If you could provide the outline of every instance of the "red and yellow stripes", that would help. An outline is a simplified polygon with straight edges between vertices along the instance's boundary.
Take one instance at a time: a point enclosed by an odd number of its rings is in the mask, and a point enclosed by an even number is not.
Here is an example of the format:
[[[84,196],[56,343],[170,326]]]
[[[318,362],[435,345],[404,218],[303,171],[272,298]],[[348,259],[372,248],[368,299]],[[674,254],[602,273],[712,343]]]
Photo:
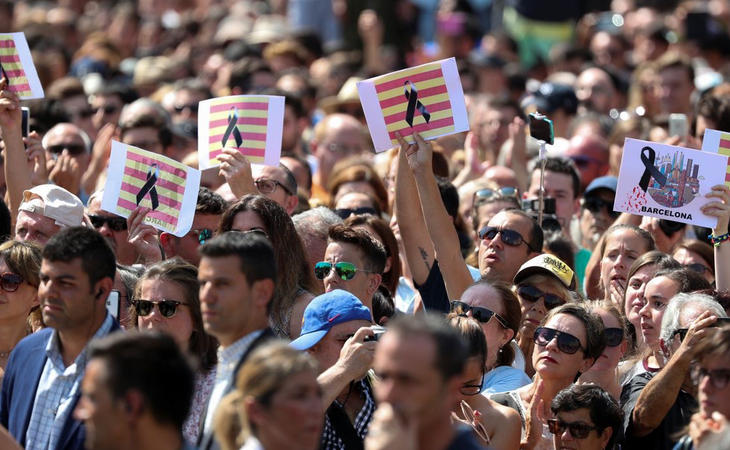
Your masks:
[[[4,34],[0,34],[0,63],[5,71],[9,79],[9,89],[15,93],[20,97],[32,95],[32,91],[24,69],[23,69],[19,54],[15,45],[12,35]]]
[[[238,97],[234,102],[227,98],[223,98],[212,101],[210,106],[208,151],[211,164],[218,164],[217,157],[222,151],[222,140],[229,123],[229,117],[236,108],[238,116],[237,126],[243,140],[243,145],[237,149],[253,163],[263,163],[266,146],[266,134],[268,123],[269,100],[265,97],[258,96],[254,97]],[[235,141],[231,135],[225,147],[237,148]]]

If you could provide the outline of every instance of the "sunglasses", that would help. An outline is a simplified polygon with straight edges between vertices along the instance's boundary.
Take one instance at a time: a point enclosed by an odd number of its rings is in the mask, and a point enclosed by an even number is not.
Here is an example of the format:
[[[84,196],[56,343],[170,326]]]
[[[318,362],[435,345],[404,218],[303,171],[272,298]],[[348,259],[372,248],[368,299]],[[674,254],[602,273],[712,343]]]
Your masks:
[[[353,215],[366,215],[368,214],[376,216],[378,215],[377,211],[373,208],[369,207],[360,207],[358,208],[340,208],[333,210],[337,215],[344,220]]]
[[[495,190],[487,188],[478,190],[473,194],[473,199],[472,204],[476,206],[480,203],[489,199],[494,198],[513,198],[519,200],[518,190],[513,187],[502,187]]]
[[[199,104],[197,103],[190,103],[192,104],[178,105],[174,106],[175,112],[180,113],[187,109],[191,112],[193,113],[197,113],[199,108]]]
[[[69,154],[74,155],[79,155],[86,152],[86,147],[82,144],[58,144],[56,145],[50,145],[46,148],[51,154],[60,155],[64,150],[68,150]]]
[[[97,229],[102,228],[106,223],[110,230],[117,232],[120,231],[127,230],[127,220],[122,217],[111,217],[95,215],[89,215],[89,218],[93,226]]]
[[[191,230],[191,233],[197,235],[197,239],[200,245],[203,245],[208,239],[212,238],[213,234],[213,230],[206,228],[202,228],[204,229],[196,230]]]
[[[554,419],[547,419],[549,430],[552,434],[559,435],[564,433],[567,428],[571,436],[575,439],[583,439],[587,438],[590,432],[598,428],[582,422],[567,422],[554,418]]]
[[[276,187],[280,187],[289,195],[295,195],[289,188],[282,183],[276,180],[265,178],[260,178],[254,181],[254,183],[259,193],[264,194],[270,194],[274,192],[278,188]]]
[[[166,318],[171,318],[176,314],[178,306],[186,305],[178,301],[170,300],[152,301],[150,300],[136,299],[131,302],[134,307],[136,312],[139,317],[145,317],[151,314],[156,304],[161,315]]]
[[[691,371],[691,376],[694,383],[698,386],[705,377],[709,377],[711,383],[715,389],[724,389],[730,380],[730,369],[720,369],[708,370],[699,366],[694,366]]]
[[[546,293],[531,285],[522,285],[517,288],[517,292],[520,297],[527,301],[534,303],[543,298],[546,309],[549,310],[567,303],[564,299],[554,294]]]
[[[624,336],[624,330],[621,328],[604,328],[604,334],[606,338],[606,345],[610,347],[616,347],[620,345],[623,340]]]
[[[93,110],[95,114],[99,112],[99,111],[103,111],[103,114],[113,114],[115,113],[119,110],[119,106],[113,105],[106,105],[93,109]]]
[[[11,272],[7,272],[0,275],[0,287],[6,292],[15,292],[23,282],[23,278],[19,275]]]
[[[334,264],[324,261],[315,264],[314,272],[317,279],[322,280],[328,276],[333,269],[338,277],[345,281],[353,279],[358,271],[369,273],[372,272],[362,269],[358,269],[353,263],[347,262],[339,262]]]
[[[583,203],[583,207],[588,210],[593,214],[597,214],[604,210],[610,217],[615,218],[619,216],[621,212],[614,211],[612,202],[600,198],[594,197],[590,197],[585,199]]]
[[[500,229],[490,226],[486,226],[479,231],[478,235],[480,239],[485,240],[485,239],[491,241],[499,234],[501,241],[505,244],[511,246],[518,246],[524,242],[531,250],[535,250],[531,246],[523,237],[519,232],[509,229]]]
[[[684,340],[688,332],[688,328],[679,328],[674,331],[671,336],[672,340],[676,335],[680,335],[680,341]],[[717,318],[715,322],[708,327],[721,327],[726,325],[730,323],[730,318]]]
[[[535,330],[534,339],[535,344],[544,347],[553,340],[557,338],[558,349],[562,352],[568,354],[574,354],[579,350],[585,351],[578,338],[568,333],[545,327],[539,327]]]
[[[504,328],[508,329],[509,327],[505,319],[498,314],[484,307],[472,306],[460,301],[451,301],[450,305],[451,307],[451,311],[459,315],[466,316],[470,310],[472,313],[472,317],[481,323],[488,323],[494,316]]]
[[[700,274],[704,275],[706,271],[712,273],[712,269],[711,269],[704,265],[700,263],[694,263],[690,264],[684,265],[684,267]]]

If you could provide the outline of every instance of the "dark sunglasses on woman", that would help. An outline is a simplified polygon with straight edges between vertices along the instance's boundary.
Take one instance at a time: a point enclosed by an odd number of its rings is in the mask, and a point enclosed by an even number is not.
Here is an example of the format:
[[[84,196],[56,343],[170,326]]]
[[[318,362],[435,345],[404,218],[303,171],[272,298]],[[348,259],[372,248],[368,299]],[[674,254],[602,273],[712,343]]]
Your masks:
[[[155,301],[140,299],[136,299],[131,302],[135,308],[136,313],[140,317],[145,317],[151,314],[156,304],[161,315],[166,318],[171,318],[176,314],[178,306],[185,306],[185,304],[174,300],[167,300]]]
[[[604,334],[606,338],[606,345],[610,347],[615,347],[620,345],[623,340],[624,336],[624,330],[621,328],[604,328]]]
[[[567,354],[574,354],[579,350],[585,351],[581,344],[579,339],[571,334],[559,331],[551,328],[543,327],[539,327],[535,330],[534,339],[535,344],[543,347],[548,345],[553,339],[557,339],[557,346],[560,351]]]
[[[19,275],[11,272],[7,272],[0,275],[0,286],[4,291],[9,292],[15,292],[23,282],[23,278]]]
[[[543,298],[546,309],[550,310],[567,302],[560,297],[554,294],[546,293],[532,285],[522,285],[517,288],[517,292],[520,297],[527,301],[534,303]]]
[[[472,317],[482,323],[488,323],[494,316],[500,324],[505,328],[509,328],[509,327],[505,319],[496,313],[487,308],[475,306],[472,306],[460,301],[451,301],[451,312],[454,312],[459,315],[466,315],[470,310],[472,313]]]

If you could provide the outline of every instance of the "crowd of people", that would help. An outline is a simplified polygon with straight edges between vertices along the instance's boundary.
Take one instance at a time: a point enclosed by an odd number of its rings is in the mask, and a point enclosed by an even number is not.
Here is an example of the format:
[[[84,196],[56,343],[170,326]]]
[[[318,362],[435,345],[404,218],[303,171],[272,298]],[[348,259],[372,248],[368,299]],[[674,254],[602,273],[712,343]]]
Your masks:
[[[123,0],[0,1],[0,31],[24,31],[46,97],[21,102],[3,69],[0,81],[0,237],[0,448],[15,449],[325,450],[568,449],[730,449],[730,188],[722,183],[701,194],[702,214],[718,220],[713,229],[614,211],[624,138],[635,138],[700,150],[706,128],[730,132],[730,2],[723,0],[560,0],[441,0]],[[203,170],[191,230],[182,236],[156,230],[144,220],[151,210],[140,206],[125,219],[102,208],[112,141],[143,148],[196,168],[199,101],[238,94],[282,95],[285,101],[280,163],[269,166],[251,164],[236,148],[223,148],[217,168]],[[470,131],[429,140],[397,134],[396,149],[375,154],[357,91],[358,81],[407,67],[455,56],[467,106]],[[555,140],[543,158],[529,132],[528,114],[538,111],[553,120]],[[29,109],[28,132],[21,107]]]

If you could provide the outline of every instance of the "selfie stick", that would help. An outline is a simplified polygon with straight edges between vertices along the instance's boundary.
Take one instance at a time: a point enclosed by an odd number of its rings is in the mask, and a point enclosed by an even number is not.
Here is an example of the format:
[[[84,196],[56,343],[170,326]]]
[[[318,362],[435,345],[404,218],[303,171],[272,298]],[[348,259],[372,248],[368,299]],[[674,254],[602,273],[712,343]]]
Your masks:
[[[546,163],[546,142],[543,140],[539,140],[539,150],[540,172],[539,198],[538,215],[538,222],[542,227],[544,204],[544,174]]]

